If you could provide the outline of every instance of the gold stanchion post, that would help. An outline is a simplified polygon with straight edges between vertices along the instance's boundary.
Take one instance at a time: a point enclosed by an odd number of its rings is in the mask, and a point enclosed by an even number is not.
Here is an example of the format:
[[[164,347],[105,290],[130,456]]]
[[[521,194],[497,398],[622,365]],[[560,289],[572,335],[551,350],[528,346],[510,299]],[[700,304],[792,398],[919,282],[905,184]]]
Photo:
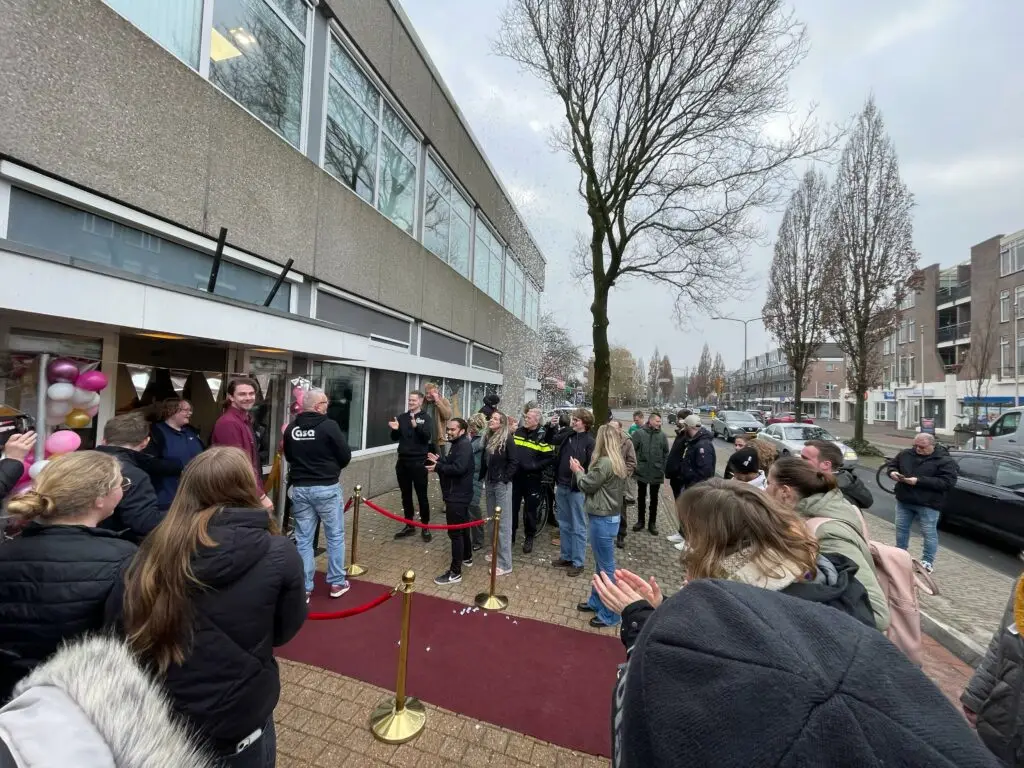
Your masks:
[[[496,506],[493,522],[492,546],[489,591],[475,596],[475,603],[478,607],[498,611],[507,608],[509,601],[507,596],[495,594],[496,590],[496,572],[498,560],[499,532],[502,511],[500,506]]]
[[[424,705],[418,699],[405,696],[410,628],[411,606],[412,595],[414,591],[415,572],[408,569],[402,576],[403,609],[395,696],[386,700],[376,707],[370,718],[371,729],[375,737],[382,742],[393,744],[405,743],[416,737],[424,728],[426,716]]]
[[[349,566],[345,569],[347,575],[351,577],[360,576],[367,573],[367,568],[357,563],[357,549],[359,530],[359,518],[362,499],[361,494],[362,489],[360,485],[356,485],[354,489],[351,544]]]

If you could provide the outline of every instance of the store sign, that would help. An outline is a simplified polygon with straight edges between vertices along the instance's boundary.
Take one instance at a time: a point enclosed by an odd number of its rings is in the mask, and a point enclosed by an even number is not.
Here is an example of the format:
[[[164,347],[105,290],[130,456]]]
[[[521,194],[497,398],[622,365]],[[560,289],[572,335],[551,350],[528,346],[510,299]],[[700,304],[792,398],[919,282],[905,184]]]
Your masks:
[[[914,397],[934,397],[934,388],[915,388],[910,391],[909,396]]]
[[[883,391],[883,400],[895,400],[895,394],[892,390]]]

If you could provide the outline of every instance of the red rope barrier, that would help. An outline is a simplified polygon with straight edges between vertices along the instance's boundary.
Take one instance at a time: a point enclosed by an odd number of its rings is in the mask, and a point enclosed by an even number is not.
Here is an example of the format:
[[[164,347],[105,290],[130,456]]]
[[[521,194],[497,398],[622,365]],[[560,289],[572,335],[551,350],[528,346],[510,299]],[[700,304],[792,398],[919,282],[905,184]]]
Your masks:
[[[364,504],[375,511],[393,520],[415,527],[433,530],[457,530],[480,526],[486,523],[488,519],[484,519],[453,525],[425,524],[419,521],[407,519],[403,517],[396,515],[382,508],[369,500],[364,500]]]
[[[354,499],[353,497],[350,497],[347,501],[345,505],[344,510],[346,512],[352,507]]]
[[[346,618],[366,612],[384,603],[396,594],[397,590],[393,590],[379,596],[373,600],[363,605],[335,612],[321,612],[308,614],[307,619],[312,620],[329,620]]]

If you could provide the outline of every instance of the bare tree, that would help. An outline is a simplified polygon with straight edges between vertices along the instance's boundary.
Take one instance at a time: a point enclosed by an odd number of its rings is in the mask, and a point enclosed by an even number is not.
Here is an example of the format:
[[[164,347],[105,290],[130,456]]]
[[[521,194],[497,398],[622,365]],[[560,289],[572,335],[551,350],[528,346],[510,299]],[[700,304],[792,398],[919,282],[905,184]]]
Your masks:
[[[608,297],[615,284],[632,277],[663,283],[675,291],[677,318],[711,308],[721,295],[728,295],[740,273],[739,249],[760,235],[753,212],[778,201],[792,161],[817,153],[832,143],[821,139],[811,117],[792,122],[784,138],[773,138],[766,124],[792,114],[787,80],[807,51],[805,31],[779,0],[511,0],[495,49],[541,79],[561,102],[566,120],[553,135],[555,145],[573,158],[580,172],[579,193],[585,202],[590,225],[579,267],[591,278],[595,368],[594,411],[599,422],[606,418],[609,375]]]
[[[830,253],[824,278],[826,327],[849,360],[848,380],[855,398],[854,442],[859,450],[863,448],[864,392],[879,382],[878,348],[884,338],[895,330],[901,317],[898,307],[909,290],[913,289],[913,278],[916,274],[918,255],[913,246],[913,196],[900,176],[898,158],[874,99],[870,97],[859,117],[842,154],[833,191],[828,233]]]
[[[672,396],[674,383],[671,363],[667,355],[662,358],[659,366],[658,379],[658,386],[663,401],[666,401]]]
[[[724,389],[726,370],[723,358],[720,353],[716,353],[712,366],[710,376],[710,380],[711,390],[717,394],[719,400]]]
[[[825,338],[825,293],[823,281],[829,258],[834,258],[835,254],[829,252],[828,235],[828,220],[831,207],[829,181],[821,171],[808,170],[789,201],[776,239],[766,301],[762,311],[764,324],[778,343],[794,374],[794,412],[802,414],[802,394],[811,365]]]
[[[954,370],[963,373],[975,398],[974,421],[978,422],[980,418],[982,400],[993,377],[995,366],[1000,376],[1004,376],[1008,373],[1002,369],[1002,360],[996,363],[1000,342],[999,292],[994,286],[977,298],[972,297],[972,313],[975,319],[972,323],[971,343],[965,355],[956,363]]]
[[[553,314],[546,313],[541,317],[540,332],[542,348],[538,373],[543,392],[555,399],[563,394],[566,383],[576,377],[583,366],[584,360],[579,346],[574,343],[567,330],[556,323]]]
[[[647,378],[647,391],[649,399],[653,402],[656,402],[658,390],[657,384],[660,356],[657,346],[648,365],[646,374]]]
[[[611,357],[612,371],[610,396],[618,401],[619,406],[631,404],[639,397],[636,387],[637,373],[635,366],[635,360],[627,347],[616,345],[611,348]]]
[[[694,375],[695,383],[695,392],[698,397],[705,400],[710,394],[712,387],[713,362],[708,345],[705,343],[702,349],[701,355]]]

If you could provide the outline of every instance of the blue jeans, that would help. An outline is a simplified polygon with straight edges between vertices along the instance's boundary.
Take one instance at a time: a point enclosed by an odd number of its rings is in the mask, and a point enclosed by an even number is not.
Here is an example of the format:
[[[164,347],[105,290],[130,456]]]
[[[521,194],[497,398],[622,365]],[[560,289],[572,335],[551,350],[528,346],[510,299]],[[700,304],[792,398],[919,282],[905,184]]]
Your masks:
[[[313,546],[316,523],[318,516],[322,523],[327,547],[327,583],[335,587],[347,584],[344,567],[345,550],[344,529],[344,518],[342,504],[342,489],[340,483],[329,486],[293,486],[291,490],[292,512],[297,547],[303,562],[305,578],[305,590],[312,593],[314,586],[315,562]]]
[[[597,573],[605,573],[614,583],[615,561],[615,550],[614,541],[618,533],[620,519],[620,515],[608,516],[589,515],[589,526],[590,544],[595,560]],[[598,619],[603,623],[610,626],[620,624],[621,616],[607,608],[601,601],[596,591],[592,588],[591,594],[587,602],[590,607],[596,611]]]
[[[914,517],[918,517],[924,541],[923,548],[922,561],[934,565],[938,546],[937,524],[939,519],[939,510],[919,505],[907,504],[897,500],[895,518],[897,547],[908,551],[911,527]]]
[[[556,490],[556,505],[560,536],[560,556],[563,561],[569,561],[576,567],[582,567],[586,551],[587,541],[587,515],[584,510],[584,493],[572,490],[569,486],[557,485]]]

